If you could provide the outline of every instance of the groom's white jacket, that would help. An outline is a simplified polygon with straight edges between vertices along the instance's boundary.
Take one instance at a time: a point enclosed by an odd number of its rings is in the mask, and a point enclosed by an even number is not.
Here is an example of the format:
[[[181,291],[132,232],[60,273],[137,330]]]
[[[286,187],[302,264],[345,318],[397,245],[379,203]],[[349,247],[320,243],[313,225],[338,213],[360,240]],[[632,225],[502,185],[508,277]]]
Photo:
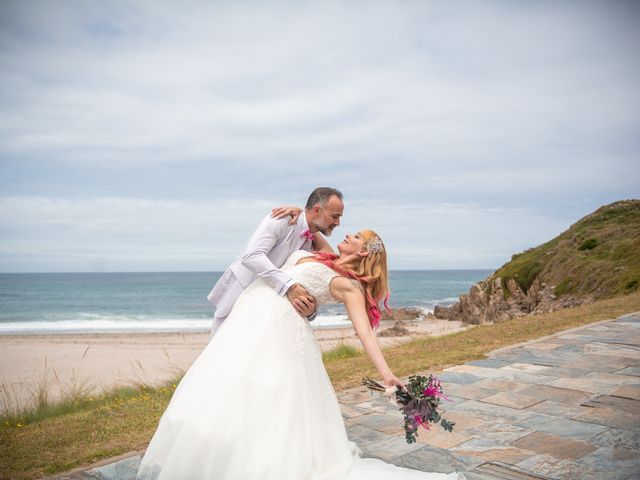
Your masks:
[[[259,277],[264,279],[279,295],[284,295],[290,286],[294,283],[292,278],[285,272],[280,269],[287,259],[294,251],[302,249],[311,251],[312,243],[301,234],[308,228],[304,212],[301,213],[296,224],[289,226],[290,218],[274,219],[270,215],[264,218],[245,246],[243,250],[219,279],[207,297],[208,301],[216,306],[215,317],[227,317],[235,302],[244,289]]]

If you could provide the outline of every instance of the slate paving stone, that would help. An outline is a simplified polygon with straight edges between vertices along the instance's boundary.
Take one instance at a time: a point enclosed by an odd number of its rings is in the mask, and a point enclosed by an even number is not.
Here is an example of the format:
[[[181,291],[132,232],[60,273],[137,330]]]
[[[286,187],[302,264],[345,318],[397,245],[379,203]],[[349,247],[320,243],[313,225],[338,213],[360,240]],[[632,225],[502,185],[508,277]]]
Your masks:
[[[640,358],[640,351],[630,347],[619,345],[600,343],[594,342],[596,343],[590,343],[585,349],[585,353],[589,354],[593,354],[604,357],[617,357]]]
[[[572,405],[556,402],[552,400],[544,400],[527,408],[530,411],[551,416],[557,416],[565,418],[572,418],[588,411],[590,407],[586,407],[579,405]]]
[[[88,471],[86,472],[82,472],[77,475],[72,475],[74,476],[69,477],[69,480],[78,480],[76,479],[85,480],[112,480],[108,477],[106,477],[98,472],[94,471]]]
[[[441,402],[441,406],[443,410],[449,405],[456,405],[466,401],[468,400],[466,399],[453,394],[447,394],[447,398],[446,398]],[[446,393],[448,386],[443,385],[443,387]]]
[[[480,388],[492,390],[495,393],[502,391],[508,391],[515,392],[524,390],[531,387],[531,384],[522,383],[503,380],[488,379],[484,379],[477,382],[474,386]]]
[[[571,460],[575,460],[596,450],[598,447],[588,442],[536,431],[527,436],[513,442],[513,446],[526,450],[533,451],[539,454],[548,454],[562,459]]]
[[[510,352],[499,355],[501,360],[509,361],[515,363],[529,363],[550,366],[558,366],[562,365],[562,361],[551,356],[537,355],[531,352],[525,351],[521,351],[519,352]]]
[[[439,380],[443,383],[471,384],[476,382],[480,379],[470,374],[451,372],[446,372],[446,371],[439,375],[438,376]]]
[[[539,372],[540,375],[546,375],[558,378],[562,377],[577,378],[582,377],[586,375],[592,371],[584,368],[562,367],[550,367],[549,370]]]
[[[423,447],[407,455],[396,457],[393,463],[397,465],[422,471],[449,473],[456,471],[461,472],[472,469],[484,463],[483,459],[456,454],[448,450],[443,450],[427,446],[421,446]]]
[[[602,447],[606,447],[640,452],[640,430],[626,430],[614,428],[611,428],[591,438],[590,441],[595,445]]]
[[[590,407],[611,407],[620,410],[635,414],[640,416],[640,401],[617,396],[603,395],[591,399],[591,400],[582,404],[582,405]]]
[[[578,352],[582,353],[582,346],[578,345],[570,344],[566,344],[554,350],[556,351],[554,352],[559,353]]]
[[[640,385],[640,378],[635,376],[627,375],[623,375],[612,373],[600,373],[592,372],[581,378],[588,379],[592,379],[598,383],[602,383],[612,385]]]
[[[486,425],[486,421],[487,420],[471,416],[453,412],[447,412],[444,418],[455,423],[454,431],[460,432],[477,427]]]
[[[374,412],[396,417],[402,417],[402,415],[397,404],[391,402],[386,396],[382,395],[381,398],[377,398],[368,402],[365,402],[355,405],[356,410],[360,412],[360,415]]]
[[[558,379],[560,377],[531,373],[509,369],[509,367],[500,367],[502,368],[490,369],[482,369],[485,371],[479,372],[475,372],[473,375],[480,378],[489,378],[497,380],[509,381],[513,382],[533,384],[546,384]]]
[[[438,425],[433,427],[428,431],[420,429],[416,440],[420,443],[443,449],[448,449],[457,445],[470,439],[471,437],[464,432],[460,433],[455,426],[453,432],[446,431]]]
[[[483,402],[519,409],[523,409],[541,402],[542,401],[539,397],[513,392],[501,392],[480,400]]]
[[[564,345],[564,343],[556,342],[556,343],[549,341],[543,342],[538,342],[530,344],[526,347],[530,350],[543,350],[548,351],[555,350]]]
[[[516,423],[521,422],[535,415],[535,413],[481,402],[473,400],[468,400],[456,405],[447,405],[444,410],[447,412],[451,411],[454,412],[491,420],[498,418],[503,421]]]
[[[640,400],[640,385],[626,385],[618,388],[610,393],[613,396],[618,396],[632,399],[636,400]]]
[[[94,472],[109,480],[135,480],[138,468],[142,459],[141,454],[118,462],[93,469],[92,472]]]
[[[577,344],[585,344],[594,342],[598,341],[598,337],[594,335],[588,333],[587,329],[584,329],[581,331],[585,333],[568,333],[559,335],[557,338],[563,339],[567,339]]]
[[[626,375],[640,376],[640,367],[625,367],[625,368],[618,370],[613,373],[617,374]]]
[[[609,407],[597,407],[589,409],[591,410],[572,418],[578,421],[583,422],[587,422],[599,425],[631,430],[640,428],[640,416],[636,414]]]
[[[364,402],[370,400],[370,396],[369,392],[365,389],[359,389],[355,391],[351,390],[339,393],[337,397],[340,403],[351,404],[355,404]]]
[[[638,475],[640,472],[640,457],[637,451],[626,450],[618,448],[601,447],[593,452],[577,460],[575,463],[583,467],[603,469],[607,471],[610,476],[604,478],[629,478],[630,475]]]
[[[568,389],[597,394],[609,394],[617,389],[617,385],[609,383],[596,382],[593,377],[589,378],[583,377],[578,378],[562,378],[551,381],[548,385],[551,386]]]
[[[579,439],[588,439],[599,433],[607,429],[605,426],[596,424],[573,420],[552,416],[537,414],[533,414],[533,416],[524,421],[518,423],[518,425],[524,427],[543,432]]]
[[[445,392],[448,395],[454,395],[465,399],[480,400],[484,398],[489,397],[495,394],[495,390],[477,387],[476,384],[467,385],[463,384],[452,384],[454,383],[446,385]]]
[[[508,445],[494,444],[489,444],[483,439],[475,439],[463,443],[451,449],[458,454],[479,458],[488,461],[497,461],[509,464],[515,464],[529,458],[535,454],[533,451],[519,448]]]
[[[549,479],[560,480],[609,480],[613,477],[607,476],[607,471],[599,468],[594,468],[571,461],[557,458],[547,454],[539,454],[524,460],[516,464],[516,466]]]
[[[340,404],[340,407],[343,419],[347,419],[355,417],[362,415],[362,412],[348,405],[344,404]]]
[[[479,378],[477,379],[492,378],[503,378],[508,376],[513,375],[514,372],[508,371],[504,371],[502,367],[498,367],[490,368],[474,366],[463,365],[458,367],[454,367],[446,371],[454,371],[457,373],[464,373],[472,375]]]
[[[511,423],[495,420],[486,423],[482,425],[471,428],[465,431],[466,434],[476,438],[480,438],[491,441],[495,444],[508,445],[534,432],[534,430]]]
[[[599,358],[593,355],[584,354],[579,358],[564,364],[570,364],[572,368],[586,369],[592,372],[610,373],[630,365],[628,361],[617,358],[615,362],[602,356]]]
[[[388,460],[415,452],[420,449],[425,448],[423,444],[416,442],[417,443],[408,444],[403,436],[388,436],[380,441],[371,442],[360,446],[365,457],[373,457]]]
[[[365,427],[361,425],[354,425],[347,428],[347,434],[349,439],[357,444],[357,445],[362,446],[367,444],[377,442],[381,442],[389,436],[379,431]]]
[[[547,372],[552,372],[556,370],[557,367],[554,367],[529,363],[517,363],[517,362],[505,366],[502,370],[508,370],[521,371],[531,373],[540,374],[544,374],[551,375]]]
[[[534,385],[526,388],[518,392],[527,395],[537,396],[540,398],[546,400],[552,400],[561,403],[566,403],[571,405],[575,405],[589,400],[595,396],[593,393],[546,385]]]
[[[375,413],[371,413],[361,417],[352,419],[354,423],[361,425],[365,427],[391,435],[403,433],[403,427],[402,420],[396,417]]]
[[[497,359],[487,359],[479,360],[468,362],[464,365],[468,365],[489,368],[497,368],[509,365],[511,364],[511,362],[504,360]]]
[[[464,473],[467,480],[544,480],[547,478],[529,473],[513,465],[505,464],[495,461],[485,463],[471,470],[465,471]]]

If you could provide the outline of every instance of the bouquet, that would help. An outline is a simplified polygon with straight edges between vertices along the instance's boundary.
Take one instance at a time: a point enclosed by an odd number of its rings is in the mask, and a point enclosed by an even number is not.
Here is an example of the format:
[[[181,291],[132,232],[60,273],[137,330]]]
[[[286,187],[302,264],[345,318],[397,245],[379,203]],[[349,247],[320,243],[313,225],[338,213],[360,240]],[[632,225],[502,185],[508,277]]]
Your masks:
[[[362,384],[371,390],[382,392],[389,396],[395,394],[396,400],[404,416],[404,428],[406,441],[410,444],[415,442],[419,426],[429,430],[431,423],[440,423],[443,429],[452,433],[455,423],[442,418],[438,410],[441,398],[448,399],[444,394],[440,381],[431,374],[427,377],[423,376],[410,376],[409,381],[405,386],[406,390],[399,390],[395,387],[386,387],[367,377],[362,380]]]

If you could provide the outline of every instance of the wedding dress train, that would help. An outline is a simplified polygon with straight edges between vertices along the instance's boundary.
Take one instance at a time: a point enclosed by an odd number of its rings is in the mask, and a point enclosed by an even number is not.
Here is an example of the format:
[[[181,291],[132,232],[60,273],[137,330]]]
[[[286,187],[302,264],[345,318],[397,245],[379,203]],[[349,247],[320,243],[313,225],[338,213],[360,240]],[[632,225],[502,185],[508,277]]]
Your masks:
[[[377,459],[363,458],[357,446],[348,440],[338,401],[322,362],[322,356],[308,321],[297,314],[286,298],[279,295],[260,278],[243,292],[225,322],[179,383],[142,460],[137,478],[143,480],[417,480],[465,479],[462,474],[429,473],[401,468]],[[294,252],[283,267],[322,304],[335,302],[329,292],[329,281],[338,274],[326,266],[316,262],[295,263],[309,252]]]

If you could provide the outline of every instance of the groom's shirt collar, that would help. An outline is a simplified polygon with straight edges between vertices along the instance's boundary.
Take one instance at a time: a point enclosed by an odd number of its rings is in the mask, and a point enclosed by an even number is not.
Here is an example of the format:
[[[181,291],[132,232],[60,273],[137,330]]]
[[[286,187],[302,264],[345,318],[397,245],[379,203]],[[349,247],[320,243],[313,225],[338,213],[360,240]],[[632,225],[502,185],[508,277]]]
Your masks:
[[[300,231],[300,232],[304,232],[305,230],[309,229],[309,226],[306,219],[306,212],[303,210],[302,214],[301,212],[302,223],[302,227]]]

